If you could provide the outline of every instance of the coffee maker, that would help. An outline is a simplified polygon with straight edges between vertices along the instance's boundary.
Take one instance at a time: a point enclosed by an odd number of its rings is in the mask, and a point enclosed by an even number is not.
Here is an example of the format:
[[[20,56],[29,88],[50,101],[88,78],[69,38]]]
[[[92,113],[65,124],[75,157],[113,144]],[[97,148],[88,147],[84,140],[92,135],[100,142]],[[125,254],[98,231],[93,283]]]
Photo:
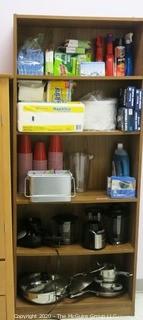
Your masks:
[[[86,248],[94,250],[99,250],[105,247],[106,243],[105,230],[102,223],[102,216],[101,209],[100,209],[97,207],[88,207],[86,211],[86,220],[83,226],[82,245]]]
[[[129,228],[129,220],[128,207],[124,205],[115,205],[111,206],[107,216],[106,215],[107,234],[109,243],[119,245],[117,244],[122,244],[128,242],[129,236],[128,232]]]

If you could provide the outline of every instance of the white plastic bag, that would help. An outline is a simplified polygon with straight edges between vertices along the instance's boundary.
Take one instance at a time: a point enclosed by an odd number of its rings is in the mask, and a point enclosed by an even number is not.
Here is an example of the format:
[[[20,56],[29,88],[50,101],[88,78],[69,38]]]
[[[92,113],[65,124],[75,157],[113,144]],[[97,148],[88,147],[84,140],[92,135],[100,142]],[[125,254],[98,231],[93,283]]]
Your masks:
[[[84,130],[93,130],[106,131],[113,130],[116,128],[116,124],[117,104],[117,99],[111,98],[104,98],[102,92],[98,91],[97,92],[93,92],[89,94],[81,99],[82,101],[85,105],[85,115],[84,126]]]

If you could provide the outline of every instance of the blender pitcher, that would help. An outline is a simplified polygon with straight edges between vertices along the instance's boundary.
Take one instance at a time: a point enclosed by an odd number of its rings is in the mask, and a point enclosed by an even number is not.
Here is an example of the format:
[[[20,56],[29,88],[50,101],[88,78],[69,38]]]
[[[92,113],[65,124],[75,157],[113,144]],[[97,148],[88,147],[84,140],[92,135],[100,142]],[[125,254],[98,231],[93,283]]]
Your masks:
[[[72,173],[75,179],[76,192],[82,192],[86,191],[88,182],[89,170],[89,165],[91,158],[92,160],[94,156],[89,154],[82,153],[76,152],[78,153],[72,153],[70,156],[69,160],[70,170]]]

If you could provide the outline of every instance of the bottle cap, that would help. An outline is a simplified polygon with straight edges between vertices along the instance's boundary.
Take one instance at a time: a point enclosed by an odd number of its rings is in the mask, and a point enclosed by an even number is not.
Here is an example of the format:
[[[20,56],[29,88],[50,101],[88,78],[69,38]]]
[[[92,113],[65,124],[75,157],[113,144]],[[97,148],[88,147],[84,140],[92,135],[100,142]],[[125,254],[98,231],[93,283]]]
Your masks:
[[[125,35],[125,43],[127,44],[131,44],[133,40],[132,39],[133,37],[133,33],[129,33]]]
[[[123,143],[118,143],[117,146],[118,149],[123,149]]]
[[[27,153],[31,153],[32,151],[31,143],[31,139],[29,135],[21,135],[20,137],[19,135],[18,142],[18,153],[22,153],[26,154]]]
[[[47,151],[52,152],[63,152],[62,139],[62,137],[57,135],[53,135],[55,136],[50,136],[49,150]]]
[[[47,160],[46,153],[46,147],[44,142],[36,142],[34,149],[34,154],[33,159],[36,160]]]

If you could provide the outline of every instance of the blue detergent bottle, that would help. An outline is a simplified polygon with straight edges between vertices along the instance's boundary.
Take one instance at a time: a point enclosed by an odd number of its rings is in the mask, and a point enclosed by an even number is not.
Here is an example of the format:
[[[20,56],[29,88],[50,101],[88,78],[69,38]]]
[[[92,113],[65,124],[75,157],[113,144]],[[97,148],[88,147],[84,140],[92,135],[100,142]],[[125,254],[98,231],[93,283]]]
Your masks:
[[[118,143],[113,156],[112,167],[112,175],[115,176],[130,176],[130,168],[129,157],[127,152],[123,147],[123,143]]]
[[[130,76],[133,75],[133,43],[132,36],[133,38],[133,33],[127,33],[125,36],[125,74],[126,76]]]

